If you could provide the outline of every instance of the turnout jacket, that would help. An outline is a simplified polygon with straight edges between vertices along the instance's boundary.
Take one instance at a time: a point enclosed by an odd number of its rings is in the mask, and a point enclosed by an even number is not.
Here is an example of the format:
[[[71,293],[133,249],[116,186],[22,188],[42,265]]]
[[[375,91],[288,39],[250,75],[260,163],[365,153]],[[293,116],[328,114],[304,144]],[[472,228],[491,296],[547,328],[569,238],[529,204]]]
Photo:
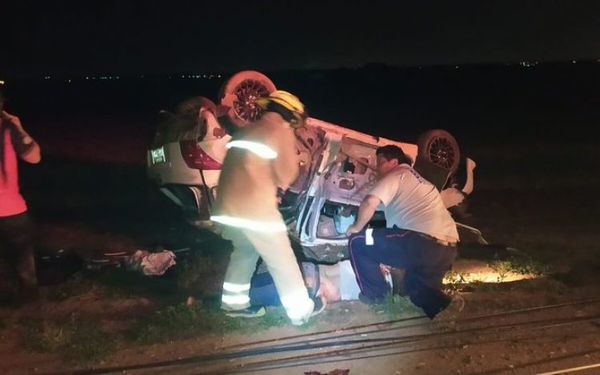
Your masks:
[[[217,189],[217,197],[211,219],[224,224],[261,231],[285,231],[286,229],[278,209],[277,192],[278,187],[285,189],[297,178],[299,170],[299,162],[294,131],[286,121],[277,113],[267,112],[257,121],[238,131],[227,145],[228,151],[224,160]]]

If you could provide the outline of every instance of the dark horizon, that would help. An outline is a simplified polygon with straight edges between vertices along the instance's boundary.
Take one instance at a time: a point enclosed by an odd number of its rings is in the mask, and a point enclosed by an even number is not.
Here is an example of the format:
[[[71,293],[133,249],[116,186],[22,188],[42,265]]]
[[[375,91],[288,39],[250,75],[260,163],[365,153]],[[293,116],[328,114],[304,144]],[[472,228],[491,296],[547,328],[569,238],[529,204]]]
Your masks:
[[[470,65],[457,69],[453,67],[400,69],[381,65],[371,65],[361,69],[263,71],[277,87],[294,93],[300,97],[313,117],[364,132],[377,134],[386,138],[414,140],[419,133],[432,128],[445,128],[466,143],[493,142],[497,139],[529,141],[543,138],[564,140],[585,138],[597,132],[596,123],[600,120],[598,86],[600,79],[600,62],[541,64],[534,67],[491,65]],[[159,110],[172,110],[187,98],[203,95],[218,103],[220,88],[232,74],[224,73],[213,79],[183,79],[179,76],[149,76],[144,79],[124,77],[120,80],[74,79],[69,84],[63,79],[12,81],[6,83],[7,108],[16,113],[34,130],[68,133],[76,129],[91,134],[99,130],[117,132],[124,126],[137,128],[141,135],[153,131]]]
[[[4,84],[9,85],[11,81],[19,82],[33,80],[94,80],[98,81],[111,79],[116,80],[123,79],[158,78],[187,79],[189,75],[206,75],[207,77],[196,77],[200,79],[208,79],[209,75],[213,75],[210,79],[219,79],[243,70],[256,70],[269,73],[349,71],[374,70],[406,71],[415,70],[456,69],[464,69],[493,68],[502,67],[510,69],[514,68],[533,69],[546,68],[556,66],[583,65],[592,66],[600,63],[600,58],[594,59],[554,60],[548,61],[530,60],[491,62],[463,63],[441,64],[395,65],[378,62],[368,62],[359,66],[345,66],[314,68],[293,68],[261,69],[250,67],[243,69],[202,70],[201,68],[179,71],[150,72],[144,71],[135,72],[102,70],[93,72],[43,72],[0,75],[0,80],[4,82],[0,87]]]
[[[53,3],[15,2],[3,5],[3,57],[0,61],[0,76],[25,76],[51,74],[71,74],[82,75],[100,72],[166,74],[170,72],[259,70],[356,68],[368,64],[384,64],[397,67],[538,61],[596,60],[600,58],[600,3],[593,1],[533,1],[529,2],[505,1],[402,4],[373,1],[368,4],[331,0],[316,4],[309,2],[293,3],[270,1],[253,4],[243,2],[207,3],[184,2],[164,4],[150,1],[125,3],[113,1],[89,4],[72,1]]]

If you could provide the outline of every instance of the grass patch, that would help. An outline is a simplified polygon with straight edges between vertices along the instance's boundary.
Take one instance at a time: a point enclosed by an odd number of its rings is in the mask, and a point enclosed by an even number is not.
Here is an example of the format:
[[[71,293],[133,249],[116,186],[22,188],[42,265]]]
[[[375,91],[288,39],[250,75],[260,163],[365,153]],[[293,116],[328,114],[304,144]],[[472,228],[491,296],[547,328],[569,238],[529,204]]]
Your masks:
[[[70,340],[71,333],[68,327],[54,323],[43,321],[39,322],[35,321],[31,321],[27,322],[20,322],[26,326],[26,331],[24,343],[26,348],[37,352],[52,353],[56,352],[61,348],[67,345]]]
[[[224,274],[224,271],[227,259],[224,257],[219,258],[215,256],[200,256],[195,255],[186,257],[182,260],[177,275],[177,286],[181,289],[190,292],[201,290],[209,290],[215,285],[208,285],[212,280],[214,284],[216,270],[220,270],[223,269],[223,272],[218,274]]]
[[[141,343],[148,344],[190,338],[206,334],[222,334],[231,332],[244,333],[263,331],[269,328],[289,324],[283,308],[270,309],[264,317],[249,319],[236,319],[225,316],[217,306],[205,306],[198,304],[190,306],[179,304],[180,305],[169,306],[139,321],[131,332],[131,338]]]
[[[94,363],[104,358],[112,353],[115,347],[116,339],[112,336],[102,332],[96,323],[89,321],[81,321],[73,317],[69,323],[60,323],[45,321],[36,321],[22,322],[25,326],[26,330],[24,342],[26,348],[33,351],[47,353],[57,353],[66,360],[77,364]]]
[[[150,277],[137,272],[120,269],[107,268],[107,269],[91,272],[78,272],[65,282],[57,286],[50,289],[47,298],[53,301],[63,301],[73,297],[82,295],[87,293],[94,289],[100,291],[106,298],[127,298],[140,295],[163,296],[173,297],[177,292],[176,281],[174,277]]]
[[[462,292],[466,283],[465,274],[461,272],[453,271],[455,270],[451,270],[446,273],[444,279],[448,282],[443,286],[450,292]]]
[[[496,283],[489,283],[476,280],[464,285],[459,291],[462,292],[475,292],[473,291],[486,292],[497,291],[501,289],[502,284]]]
[[[519,284],[519,289],[526,292],[535,293],[542,293],[546,295],[549,300],[569,293],[568,287],[560,280],[552,278],[541,278],[532,280]],[[559,301],[548,302],[550,303],[554,303]]]
[[[509,273],[540,276],[547,275],[550,271],[550,266],[535,259],[529,255],[523,254],[524,255],[514,256],[506,260],[490,262],[490,267],[499,274],[499,278],[498,282],[502,282]]]
[[[112,336],[101,331],[96,325],[91,322],[77,324],[73,329],[70,340],[64,348],[63,355],[65,358],[73,362],[82,363],[97,362],[102,359],[113,353],[115,349],[116,339]]]
[[[404,297],[397,294],[388,293],[381,304],[372,305],[372,309],[377,313],[383,313],[388,320],[395,320],[405,318],[409,316],[421,314],[423,312],[411,303],[408,297]]]
[[[47,298],[54,301],[63,301],[72,297],[81,295],[86,293],[90,291],[94,287],[94,283],[90,280],[86,278],[83,272],[77,272],[70,278],[65,282],[56,287],[50,289]]]
[[[138,271],[133,271],[117,268],[108,268],[90,275],[91,280],[102,289],[107,298],[126,298],[143,295],[147,296],[166,297],[171,297],[177,294],[176,278],[168,270],[165,275],[159,276],[147,276]]]

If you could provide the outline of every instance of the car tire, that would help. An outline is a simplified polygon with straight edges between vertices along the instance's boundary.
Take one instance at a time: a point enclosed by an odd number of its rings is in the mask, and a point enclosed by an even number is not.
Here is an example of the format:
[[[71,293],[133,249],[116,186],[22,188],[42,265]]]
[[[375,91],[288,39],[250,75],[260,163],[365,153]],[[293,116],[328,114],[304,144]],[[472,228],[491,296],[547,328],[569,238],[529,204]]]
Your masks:
[[[448,171],[450,175],[456,172],[457,169],[460,162],[460,151],[457,140],[447,131],[439,129],[434,129],[423,133],[418,139],[418,149],[417,160],[425,161]]]
[[[266,96],[277,89],[274,84],[266,75],[256,71],[242,71],[237,73],[224,83],[219,93],[220,106],[227,108],[227,119],[237,127],[243,127],[259,118],[263,111],[254,103],[257,98]]]

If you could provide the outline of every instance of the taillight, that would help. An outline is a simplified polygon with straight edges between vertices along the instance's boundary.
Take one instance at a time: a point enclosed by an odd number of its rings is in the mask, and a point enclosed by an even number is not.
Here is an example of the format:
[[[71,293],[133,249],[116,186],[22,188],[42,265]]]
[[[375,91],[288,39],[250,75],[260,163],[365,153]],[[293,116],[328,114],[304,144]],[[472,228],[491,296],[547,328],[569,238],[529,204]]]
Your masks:
[[[199,145],[196,141],[190,140],[186,140],[184,141],[180,141],[180,146],[183,158],[188,167],[196,169],[207,170],[221,170],[221,163],[215,160],[204,151]]]

